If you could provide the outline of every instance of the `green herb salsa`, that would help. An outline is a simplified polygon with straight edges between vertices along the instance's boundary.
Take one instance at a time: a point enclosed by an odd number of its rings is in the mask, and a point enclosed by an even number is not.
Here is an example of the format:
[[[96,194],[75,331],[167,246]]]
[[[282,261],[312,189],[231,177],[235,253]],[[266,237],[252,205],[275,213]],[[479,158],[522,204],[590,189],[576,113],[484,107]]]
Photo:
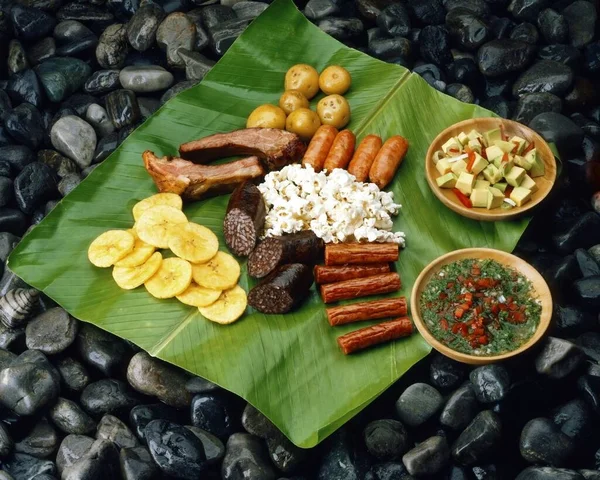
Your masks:
[[[446,265],[432,277],[422,294],[420,301],[421,313],[427,328],[437,340],[453,350],[472,355],[489,356],[501,354],[515,350],[531,338],[538,326],[541,314],[541,306],[532,295],[533,291],[531,283],[528,279],[514,270],[490,259],[465,259]]]

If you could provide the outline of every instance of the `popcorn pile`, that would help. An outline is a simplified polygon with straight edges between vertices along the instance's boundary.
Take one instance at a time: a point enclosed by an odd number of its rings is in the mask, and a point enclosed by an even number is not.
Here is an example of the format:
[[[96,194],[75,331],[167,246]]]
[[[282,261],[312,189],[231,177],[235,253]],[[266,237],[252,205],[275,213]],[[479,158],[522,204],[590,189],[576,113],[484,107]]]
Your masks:
[[[355,177],[343,169],[334,169],[328,176],[324,172],[316,173],[310,165],[304,167],[299,164],[292,164],[266,175],[264,182],[258,187],[265,201],[267,209],[264,237],[276,236],[310,229],[327,243],[334,243],[350,241],[393,242],[403,247],[405,243],[405,234],[401,232],[390,232],[393,226],[392,215],[397,215],[402,205],[394,203],[393,193],[381,191],[375,184],[356,182]]]

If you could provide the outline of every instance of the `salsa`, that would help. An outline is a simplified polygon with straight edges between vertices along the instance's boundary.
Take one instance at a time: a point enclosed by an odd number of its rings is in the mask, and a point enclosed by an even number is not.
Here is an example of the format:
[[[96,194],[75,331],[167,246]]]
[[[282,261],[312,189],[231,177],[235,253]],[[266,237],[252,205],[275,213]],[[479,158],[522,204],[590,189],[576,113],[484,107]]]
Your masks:
[[[515,350],[531,338],[538,326],[541,314],[541,306],[534,296],[531,282],[520,273],[491,259],[465,259],[448,264],[432,277],[422,294],[420,304],[423,319],[429,330],[436,339],[451,349],[467,354],[486,356],[496,355]]]

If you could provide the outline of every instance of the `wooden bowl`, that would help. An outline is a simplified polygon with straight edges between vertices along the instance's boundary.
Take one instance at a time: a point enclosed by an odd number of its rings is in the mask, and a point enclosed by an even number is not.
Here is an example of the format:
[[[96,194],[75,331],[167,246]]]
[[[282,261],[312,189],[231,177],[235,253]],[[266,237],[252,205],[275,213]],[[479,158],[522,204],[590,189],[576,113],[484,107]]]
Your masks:
[[[440,257],[433,261],[421,272],[414,285],[411,296],[411,312],[414,323],[422,336],[431,346],[441,353],[460,362],[476,365],[488,364],[509,358],[519,354],[530,348],[541,339],[549,326],[552,315],[552,300],[549,288],[545,281],[538,271],[525,261],[511,254],[499,250],[484,248],[468,248],[454,251]],[[430,332],[421,316],[420,300],[422,293],[432,276],[438,273],[443,266],[460,260],[473,258],[478,259],[492,259],[503,265],[516,270],[531,281],[533,290],[540,301],[542,309],[539,324],[537,329],[529,340],[518,348],[512,351],[498,355],[490,356],[479,356],[462,353],[448,347],[436,339]]]
[[[426,177],[432,191],[442,203],[457,213],[469,218],[482,221],[495,221],[515,218],[530,210],[540,203],[550,192],[556,180],[557,170],[554,155],[545,140],[533,130],[517,122],[493,117],[485,117],[466,120],[455,124],[442,131],[431,144],[427,152],[425,160]],[[461,131],[467,133],[474,129],[482,133],[500,126],[502,125],[506,134],[510,136],[517,135],[530,142],[534,141],[537,150],[545,165],[545,176],[534,178],[539,189],[532,194],[531,200],[522,206],[507,210],[500,208],[489,210],[482,208],[468,208],[461,203],[451,189],[441,188],[437,185],[436,180],[440,175],[433,161],[433,156],[451,136],[457,136]]]

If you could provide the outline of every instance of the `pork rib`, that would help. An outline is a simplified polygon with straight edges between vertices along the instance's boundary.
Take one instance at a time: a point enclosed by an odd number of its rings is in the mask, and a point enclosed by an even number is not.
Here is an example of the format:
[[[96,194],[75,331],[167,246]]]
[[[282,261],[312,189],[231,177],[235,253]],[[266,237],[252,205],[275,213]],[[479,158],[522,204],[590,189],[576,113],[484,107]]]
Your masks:
[[[198,163],[206,163],[215,159],[235,155],[257,155],[269,170],[279,169],[289,164],[301,161],[305,151],[306,147],[298,135],[283,130],[270,128],[251,128],[216,134],[197,140],[182,144],[179,149],[181,157]]]
[[[198,200],[205,197],[216,195],[233,191],[239,184],[246,180],[258,178],[264,176],[265,172],[257,156],[253,156],[228,163],[219,165],[199,165],[180,158],[167,156],[160,158],[150,151],[145,151],[142,156],[146,169],[153,179],[160,192],[167,192],[179,194],[186,200]]]

